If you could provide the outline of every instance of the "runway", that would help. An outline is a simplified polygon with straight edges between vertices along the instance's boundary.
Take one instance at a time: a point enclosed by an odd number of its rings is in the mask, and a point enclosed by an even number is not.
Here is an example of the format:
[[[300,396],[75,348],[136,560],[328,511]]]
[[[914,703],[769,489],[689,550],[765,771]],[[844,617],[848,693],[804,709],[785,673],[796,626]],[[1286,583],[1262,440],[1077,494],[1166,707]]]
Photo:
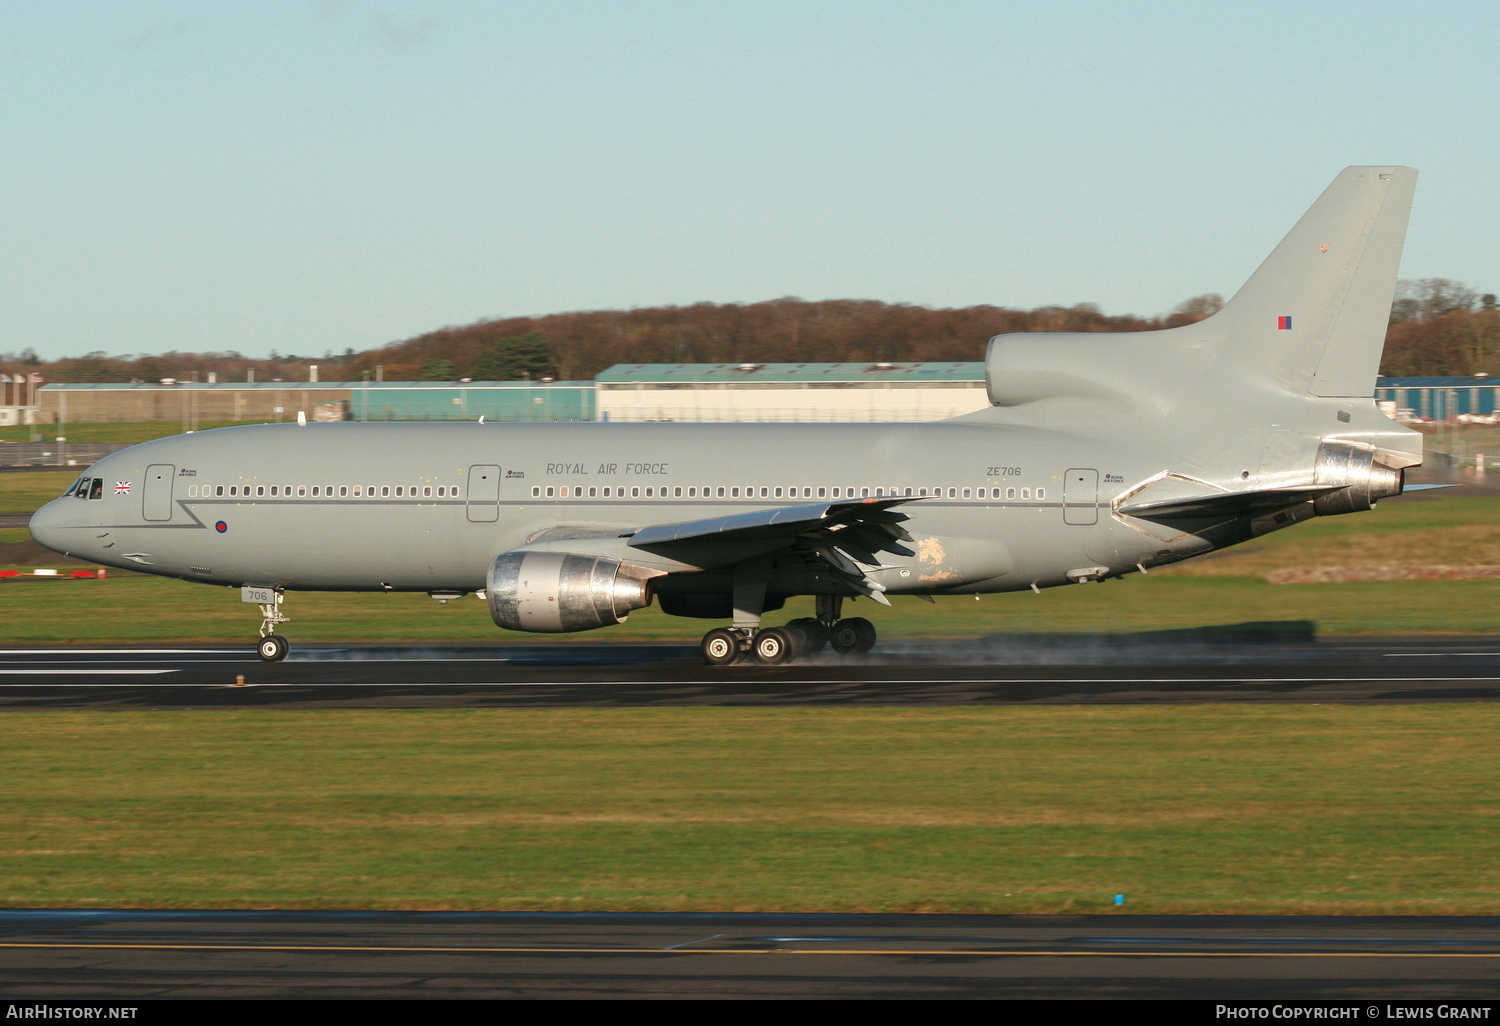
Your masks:
[[[1300,702],[1327,703],[1492,701],[1500,698],[1500,642],[1469,638],[1366,638],[1233,641],[1147,635],[1030,635],[959,641],[891,642],[865,658],[821,656],[782,666],[705,667],[694,646],[581,643],[413,648],[321,645],[300,645],[284,663],[265,664],[247,647],[117,648],[0,648],[0,708],[141,708],[241,706],[407,708],[715,705],[948,705],[1228,702]]]
[[[1220,1001],[1309,1000],[1324,1001],[1419,1000],[1485,1006],[1500,996],[1500,919],[1412,917],[1256,917],[496,913],[33,911],[0,911],[0,996],[24,1000],[236,998],[795,998],[1170,998]]]

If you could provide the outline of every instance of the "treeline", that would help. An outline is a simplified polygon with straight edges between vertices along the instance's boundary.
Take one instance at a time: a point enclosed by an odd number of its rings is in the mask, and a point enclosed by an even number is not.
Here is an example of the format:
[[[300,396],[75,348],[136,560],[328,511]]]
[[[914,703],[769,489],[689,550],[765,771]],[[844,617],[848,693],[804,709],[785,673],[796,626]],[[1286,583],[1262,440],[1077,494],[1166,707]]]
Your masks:
[[[1480,294],[1461,283],[1442,278],[1399,281],[1380,371],[1388,376],[1469,376],[1477,373],[1500,374],[1500,311],[1495,293]]]
[[[1021,310],[990,306],[942,309],[864,300],[808,301],[790,298],[747,304],[714,304],[579,312],[488,320],[465,326],[445,328],[365,352],[316,357],[278,354],[257,361],[235,353],[172,353],[150,356],[110,356],[101,352],[44,363],[32,353],[0,354],[0,372],[41,374],[47,381],[90,382],[155,381],[159,379],[241,381],[308,381],[311,364],[318,364],[320,380],[507,380],[532,379],[587,380],[613,364],[662,363],[978,361],[990,336],[1008,332],[1081,332],[1150,330],[1191,323],[1218,311],[1223,301],[1217,294],[1193,297],[1162,319],[1104,315],[1094,304]],[[1402,376],[1500,373],[1500,315],[1494,294],[1481,294],[1447,278],[1399,282],[1381,373]]]
[[[50,361],[41,360],[31,349],[18,353],[0,353],[0,372],[11,376],[38,375],[48,382],[105,383],[157,382],[163,379],[206,382],[214,374],[219,381],[306,381],[314,365],[318,366],[320,380],[343,380],[350,363],[360,355],[350,348],[341,356],[306,357],[274,353],[263,359],[246,357],[236,352],[170,352],[158,355],[110,355],[101,351]]]
[[[989,306],[949,309],[849,300],[812,302],[789,298],[751,304],[702,304],[617,311],[593,311],[494,320],[440,330],[361,355],[351,365],[366,371],[379,364],[387,380],[455,377],[489,378],[494,367],[525,367],[533,372],[544,362],[547,375],[562,380],[587,380],[613,364],[661,363],[978,361],[990,335],[1015,331],[1135,331],[1164,326],[1169,320],[1106,316],[1091,304],[1021,311]],[[545,344],[545,358],[537,358],[537,343]]]

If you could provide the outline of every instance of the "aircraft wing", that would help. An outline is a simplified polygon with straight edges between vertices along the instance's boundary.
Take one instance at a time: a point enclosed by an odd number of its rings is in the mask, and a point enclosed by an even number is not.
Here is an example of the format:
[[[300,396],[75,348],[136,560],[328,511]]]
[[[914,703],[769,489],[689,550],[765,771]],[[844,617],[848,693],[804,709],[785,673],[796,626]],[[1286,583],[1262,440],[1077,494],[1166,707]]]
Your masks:
[[[855,499],[774,508],[674,524],[650,526],[634,532],[627,541],[627,546],[708,569],[795,547],[811,552],[859,591],[884,603],[883,586],[869,577],[858,563],[872,568],[882,566],[881,551],[909,557],[915,554],[901,542],[912,541],[910,533],[898,525],[909,517],[891,508],[920,498],[906,497],[883,499]]]
[[[1189,498],[1137,504],[1121,507],[1116,512],[1129,516],[1152,520],[1175,520],[1258,515],[1287,508],[1337,490],[1344,485],[1302,485],[1276,488],[1217,493]]]

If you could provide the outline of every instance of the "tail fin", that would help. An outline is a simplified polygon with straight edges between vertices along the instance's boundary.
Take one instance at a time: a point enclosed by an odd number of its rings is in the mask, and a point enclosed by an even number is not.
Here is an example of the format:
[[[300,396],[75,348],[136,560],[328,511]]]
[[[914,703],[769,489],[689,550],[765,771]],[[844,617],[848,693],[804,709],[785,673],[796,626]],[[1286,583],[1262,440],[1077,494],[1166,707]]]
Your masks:
[[[1394,471],[1421,463],[1421,436],[1379,414],[1372,397],[1417,173],[1405,167],[1352,167],[1343,170],[1232,300],[1210,319],[1175,328],[1135,333],[1009,334],[992,338],[986,358],[986,382],[992,407],[967,416],[974,423],[1021,425],[1131,439],[1138,449],[1160,448],[1176,473],[1241,486],[1254,471],[1261,486],[1305,484],[1314,464],[1360,459]],[[1338,483],[1354,471],[1318,470],[1318,483]]]
[[[1369,397],[1372,393],[1383,345],[1417,172],[1405,167],[1355,166],[1341,172],[1236,295],[1200,329],[1222,332],[1245,371],[1260,371],[1285,390],[1325,397]]]
[[[993,337],[986,358],[986,378],[992,405],[1007,409],[1043,402],[1089,402],[1122,410],[1131,405],[1151,407],[1159,416],[1197,403],[1197,397],[1216,388],[1229,396],[1254,386],[1301,398],[1372,398],[1417,172],[1405,167],[1350,167],[1341,172],[1233,299],[1210,319],[1177,328],[1138,333],[1014,334]]]

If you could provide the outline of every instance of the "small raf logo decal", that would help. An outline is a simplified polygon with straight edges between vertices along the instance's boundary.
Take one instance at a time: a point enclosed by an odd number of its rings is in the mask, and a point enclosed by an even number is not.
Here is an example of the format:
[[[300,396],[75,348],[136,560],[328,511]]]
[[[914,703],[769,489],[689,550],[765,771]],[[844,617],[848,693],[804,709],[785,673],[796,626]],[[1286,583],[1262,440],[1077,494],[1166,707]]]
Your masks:
[[[128,494],[131,489],[131,483],[122,481],[115,484],[114,488],[115,494]]]
[[[215,529],[218,533],[225,533],[228,529],[228,524],[224,521],[221,520],[216,522]]]
[[[1289,315],[1277,317],[1277,326],[1278,330],[1291,330],[1292,326],[1292,317]]]

